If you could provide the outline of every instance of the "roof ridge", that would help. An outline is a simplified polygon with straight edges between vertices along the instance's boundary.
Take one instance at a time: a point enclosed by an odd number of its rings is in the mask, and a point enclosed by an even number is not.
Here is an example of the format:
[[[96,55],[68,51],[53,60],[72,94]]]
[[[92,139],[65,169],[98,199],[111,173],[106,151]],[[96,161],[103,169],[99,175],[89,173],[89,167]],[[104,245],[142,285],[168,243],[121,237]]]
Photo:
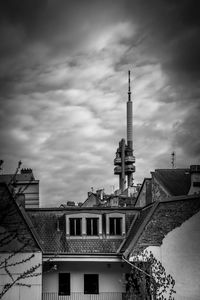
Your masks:
[[[155,171],[160,170],[166,170],[170,171],[183,170],[190,170],[190,168],[158,168],[160,169],[155,169]]]
[[[151,217],[157,207],[160,203],[161,202],[158,201],[154,202],[150,205],[147,206],[142,209],[142,211],[145,211],[146,209],[150,209],[147,215],[142,222],[137,231],[135,235],[125,251],[124,252],[123,256],[126,257],[129,255],[130,255],[130,248],[133,248],[129,246],[131,246],[135,244],[139,238],[141,234],[147,223]],[[141,212],[140,215],[141,217]]]

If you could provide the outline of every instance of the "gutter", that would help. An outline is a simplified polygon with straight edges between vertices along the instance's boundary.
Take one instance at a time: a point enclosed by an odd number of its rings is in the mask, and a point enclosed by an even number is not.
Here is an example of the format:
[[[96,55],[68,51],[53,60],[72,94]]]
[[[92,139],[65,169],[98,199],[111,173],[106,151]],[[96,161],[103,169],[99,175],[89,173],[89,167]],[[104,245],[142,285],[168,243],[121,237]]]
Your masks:
[[[43,261],[63,261],[61,262],[68,261],[74,261],[79,262],[83,261],[96,262],[102,262],[100,261],[107,262],[122,262],[122,257],[121,255],[101,254],[86,254],[88,255],[80,254],[67,254],[65,253],[61,254],[49,253],[47,254],[43,254]]]
[[[152,276],[148,273],[143,270],[135,265],[129,261],[123,256],[122,255],[122,260],[126,262],[126,263],[130,265],[134,268],[138,270],[147,276],[154,279],[153,276]]]

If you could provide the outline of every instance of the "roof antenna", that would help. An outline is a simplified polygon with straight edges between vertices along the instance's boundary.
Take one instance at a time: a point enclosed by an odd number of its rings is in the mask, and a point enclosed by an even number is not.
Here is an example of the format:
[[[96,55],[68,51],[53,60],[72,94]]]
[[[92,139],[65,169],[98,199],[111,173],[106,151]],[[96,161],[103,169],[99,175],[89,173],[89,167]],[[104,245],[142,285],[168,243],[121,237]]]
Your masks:
[[[172,169],[175,169],[176,167],[176,163],[175,165],[176,159],[176,154],[174,150],[171,154],[171,161]]]
[[[0,173],[2,176],[3,172],[3,165],[4,161],[2,160],[0,160]]]

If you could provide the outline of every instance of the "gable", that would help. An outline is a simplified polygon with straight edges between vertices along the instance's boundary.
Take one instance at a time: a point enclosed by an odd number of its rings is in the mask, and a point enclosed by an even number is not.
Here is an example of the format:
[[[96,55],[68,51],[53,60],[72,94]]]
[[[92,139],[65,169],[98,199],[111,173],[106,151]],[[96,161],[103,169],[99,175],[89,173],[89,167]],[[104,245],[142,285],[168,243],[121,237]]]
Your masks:
[[[85,201],[81,206],[84,207],[91,207],[95,206],[99,204],[99,202],[97,198],[96,194],[95,194],[91,192],[89,194],[88,192],[88,197]]]
[[[168,199],[171,195],[169,191],[167,189],[163,184],[162,181],[153,174],[152,175],[152,200],[153,202],[158,201],[164,201]]]
[[[150,178],[145,178],[143,182],[138,195],[137,198],[136,202],[135,207],[143,207],[151,203],[152,201],[152,179]]]
[[[170,195],[174,196],[187,195],[189,191],[191,183],[191,179],[190,170],[188,169],[156,169],[152,174],[163,186],[163,187]]]

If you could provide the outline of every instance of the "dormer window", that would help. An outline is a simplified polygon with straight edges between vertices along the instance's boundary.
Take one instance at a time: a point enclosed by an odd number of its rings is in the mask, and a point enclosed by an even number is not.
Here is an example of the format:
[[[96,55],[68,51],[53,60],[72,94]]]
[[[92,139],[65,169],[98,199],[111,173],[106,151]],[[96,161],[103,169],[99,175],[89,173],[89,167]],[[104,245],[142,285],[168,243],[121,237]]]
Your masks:
[[[78,212],[76,213],[66,214],[65,219],[66,217],[66,237],[68,238],[77,239],[77,237],[82,238],[98,238],[102,237],[102,215],[97,213],[83,212]]]
[[[96,235],[97,236],[99,232],[98,227],[98,220],[100,219],[96,218],[86,218],[86,233],[89,237],[90,236]]]
[[[113,212],[106,214],[106,234],[108,238],[115,238],[124,237],[126,232],[125,231],[125,214],[120,212]]]
[[[112,216],[109,220],[109,227],[110,235],[121,235],[122,233],[122,218],[112,218]]]
[[[82,233],[82,219],[80,218],[70,218],[69,220],[70,232],[70,236],[80,236]]]

